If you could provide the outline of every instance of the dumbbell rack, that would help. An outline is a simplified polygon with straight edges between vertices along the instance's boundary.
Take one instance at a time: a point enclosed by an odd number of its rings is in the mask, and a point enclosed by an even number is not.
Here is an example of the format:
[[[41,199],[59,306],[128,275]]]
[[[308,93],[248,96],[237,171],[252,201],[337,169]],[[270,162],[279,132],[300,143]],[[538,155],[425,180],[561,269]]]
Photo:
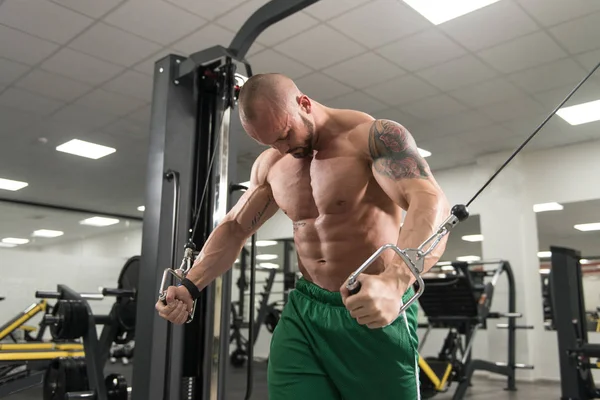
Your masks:
[[[57,308],[61,302],[71,302],[78,305],[72,316],[77,320],[75,332],[71,330],[69,339],[81,338],[83,342],[87,386],[86,390],[66,393],[66,398],[71,399],[105,400],[122,399],[123,394],[108,390],[103,371],[109,356],[111,346],[119,330],[119,326],[116,322],[115,307],[114,305],[109,315],[94,315],[87,300],[99,300],[107,296],[132,296],[131,291],[119,289],[105,289],[102,294],[82,294],[77,292],[65,285],[58,284],[56,292],[49,292],[39,291],[35,293],[37,298],[58,299]],[[65,317],[57,315],[45,315],[43,324],[49,325],[54,337],[61,325],[67,323]],[[104,325],[100,339],[97,334],[96,325]],[[127,399],[127,391],[125,391],[123,399]],[[122,384],[122,377],[117,380]],[[68,323],[73,323],[72,319]]]

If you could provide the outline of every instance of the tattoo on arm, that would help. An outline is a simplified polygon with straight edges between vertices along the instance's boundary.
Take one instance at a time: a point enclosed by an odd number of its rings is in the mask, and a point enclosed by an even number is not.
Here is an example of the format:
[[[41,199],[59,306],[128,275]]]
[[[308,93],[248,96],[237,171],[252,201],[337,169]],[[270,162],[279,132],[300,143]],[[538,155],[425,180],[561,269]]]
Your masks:
[[[426,179],[429,177],[428,166],[418,151],[415,141],[407,130],[399,124],[386,120],[376,120],[372,125],[369,134],[369,151],[374,163],[375,171],[394,180],[409,179]]]
[[[293,231],[295,232],[300,228],[306,225],[306,222],[294,222],[293,225]]]
[[[273,202],[273,200],[274,200],[272,196],[269,196],[266,203],[263,208],[263,209],[258,212],[254,217],[251,222],[251,228],[253,228],[259,223],[260,223],[262,218],[269,207]]]

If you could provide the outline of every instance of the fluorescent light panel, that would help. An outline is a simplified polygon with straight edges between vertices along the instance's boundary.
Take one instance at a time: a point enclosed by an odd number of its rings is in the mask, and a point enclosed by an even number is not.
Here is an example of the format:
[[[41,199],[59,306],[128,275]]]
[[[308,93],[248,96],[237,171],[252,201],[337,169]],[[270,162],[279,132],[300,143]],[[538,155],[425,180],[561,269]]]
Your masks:
[[[550,273],[550,269],[549,269],[543,268],[545,269],[540,269],[539,272],[541,274],[548,274]]]
[[[492,4],[500,0],[405,0],[403,1],[435,25],[438,25]]]
[[[598,223],[592,223],[580,224],[574,225],[574,228],[580,231],[595,231],[600,230],[600,222]]]
[[[74,139],[56,147],[56,150],[62,152],[71,154],[87,158],[94,159],[98,159],[106,156],[115,152],[116,152],[116,149],[109,147],[96,144],[89,142],[83,141],[78,139]]]
[[[552,253],[549,251],[539,251],[537,254],[538,257],[541,258],[547,258],[551,257]]]
[[[259,247],[264,247],[273,246],[277,244],[278,243],[277,241],[269,240],[260,240],[256,241],[256,246]]]
[[[482,259],[478,256],[472,255],[466,255],[468,256],[462,256],[456,258],[458,259],[456,260],[465,262],[474,261],[478,261]]]
[[[258,267],[266,269],[278,269],[279,267],[279,265],[274,263],[260,263],[259,262]]]
[[[538,212],[555,211],[559,210],[563,210],[564,208],[561,204],[554,202],[548,202],[550,203],[545,203],[535,204],[533,207],[533,211],[537,213]]]
[[[600,120],[600,100],[593,101],[576,105],[562,108],[555,113],[571,125],[579,125]]]
[[[118,219],[111,218],[97,217],[93,217],[80,221],[80,225],[85,225],[103,227],[113,225],[119,223]]]
[[[33,236],[35,237],[39,237],[52,238],[61,236],[65,233],[64,232],[55,230],[41,229],[33,232]]]
[[[145,206],[143,205],[141,206],[140,206],[136,209],[139,211],[144,212],[145,210]]]
[[[418,147],[418,151],[420,155],[424,158],[426,158],[432,155],[432,153],[426,150],[419,148]]]
[[[2,243],[18,245],[25,244],[29,242],[29,240],[24,238],[15,238],[10,237],[2,239]]]
[[[483,241],[483,235],[481,234],[474,234],[472,235],[468,235],[462,236],[462,240],[470,242],[479,242]]]
[[[0,189],[4,190],[15,191],[16,191],[28,186],[28,183],[24,182],[0,178]]]
[[[273,254],[263,254],[261,255],[257,255],[256,258],[258,260],[264,261],[273,260],[278,258],[278,256]]]

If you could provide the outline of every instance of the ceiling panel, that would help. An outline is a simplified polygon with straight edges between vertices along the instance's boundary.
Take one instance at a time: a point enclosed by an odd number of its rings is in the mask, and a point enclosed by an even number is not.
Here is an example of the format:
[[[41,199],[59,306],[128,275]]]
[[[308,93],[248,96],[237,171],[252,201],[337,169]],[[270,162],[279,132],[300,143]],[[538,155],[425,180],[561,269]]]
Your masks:
[[[546,107],[548,113],[559,105],[575,87],[574,83],[573,85],[567,85],[554,89],[538,93],[534,97],[535,99]],[[565,104],[564,106],[569,106],[600,99],[600,82],[598,83],[589,80],[577,90]]]
[[[91,85],[83,83],[52,73],[38,69],[32,71],[15,83],[15,87],[24,89],[30,92],[42,95],[42,96],[68,102],[72,101],[88,92],[92,89]]]
[[[131,66],[139,62],[157,51],[161,48],[160,45],[132,34],[102,23],[98,23],[78,37],[69,44],[70,48],[122,66]]]
[[[55,3],[59,4],[86,15],[97,19],[127,0],[104,0],[100,1],[96,0],[51,0]]]
[[[215,20],[218,24],[234,32],[237,32],[251,15],[264,5],[270,1],[268,0],[248,0],[237,6],[225,15],[224,15]]]
[[[540,65],[568,56],[556,43],[550,36],[542,32],[536,32],[536,33],[484,50],[478,53],[481,58],[498,70],[504,73],[509,73]]]
[[[360,110],[366,113],[372,113],[386,109],[387,105],[360,91],[356,91],[351,93],[340,96],[328,101],[328,106],[331,107],[346,109],[351,109]]]
[[[435,136],[438,137],[451,135],[465,131],[481,128],[492,125],[494,122],[490,117],[478,111],[472,110],[467,111],[445,117],[439,118],[434,117],[429,120],[429,127],[435,132]]]
[[[478,107],[523,95],[523,92],[513,84],[504,78],[498,78],[457,89],[449,92],[449,95],[472,107]]]
[[[371,0],[344,0],[342,3],[338,0],[319,0],[319,1],[303,10],[310,15],[322,21],[328,20],[366,3]]]
[[[443,117],[458,113],[467,110],[467,107],[460,103],[458,101],[447,95],[438,95],[440,96],[435,96],[422,100],[405,104],[399,108],[404,111],[419,118],[424,119],[430,118],[433,114],[437,117]]]
[[[97,89],[83,96],[73,103],[75,105],[82,106],[93,110],[97,110],[103,113],[121,116],[128,114],[144,105],[147,102],[131,97],[122,95],[117,93],[111,92],[101,89]]]
[[[404,3],[397,0],[373,0],[329,21],[329,24],[347,36],[359,43],[370,48],[378,47],[432,26],[426,19]]]
[[[575,59],[579,61],[586,69],[589,72],[599,64],[600,64],[600,50],[594,50],[592,51],[577,55]],[[597,70],[594,76],[600,76],[600,72]]]
[[[435,95],[440,92],[436,88],[426,82],[411,75],[405,75],[398,78],[391,79],[379,84],[364,89],[364,91],[386,103],[391,106],[395,106],[422,99]]]
[[[3,58],[10,59],[14,61],[30,65],[35,65],[50,55],[58,49],[60,45],[47,41],[43,40],[33,36],[5,26],[0,25],[0,53]]]
[[[68,78],[92,85],[97,85],[113,78],[124,70],[124,67],[114,64],[68,48],[63,48],[46,60],[40,66],[41,69],[61,75]]]
[[[478,51],[536,31],[538,27],[534,20],[533,20],[513,2],[509,1],[499,1],[456,19],[448,21],[440,25],[441,30],[471,51]]]
[[[286,39],[296,35],[313,27],[320,23],[318,20],[303,12],[299,12],[290,16],[276,24],[269,27],[265,30],[257,37],[256,42],[257,42],[266,46],[273,46],[280,43]]]
[[[2,11],[0,14],[0,24],[12,27],[46,40],[62,44],[66,43],[93,23],[93,19],[75,12],[69,9],[47,1],[27,0],[5,0],[2,6]]]
[[[4,84],[5,85],[11,83],[19,77],[25,74],[30,68],[28,65],[19,63],[9,60],[0,58],[0,85]]]
[[[297,87],[308,96],[320,102],[332,99],[341,95],[349,93],[353,91],[353,89],[321,73],[313,73],[297,80],[296,82]]]
[[[422,124],[423,124],[423,120],[402,111],[397,108],[386,108],[386,109],[374,112],[372,116],[377,119],[388,119],[396,122],[402,125],[411,132],[417,141],[419,142],[418,132],[413,132],[413,128],[417,127]]]
[[[307,75],[313,71],[311,68],[282,54],[270,49],[267,49],[247,58],[251,65],[253,74],[264,73],[282,73],[294,80],[295,79]]]
[[[0,105],[7,107],[13,108],[41,116],[46,116],[52,113],[61,107],[64,103],[64,102],[54,99],[47,98],[21,89],[13,88],[9,88],[0,94]]]
[[[188,11],[193,13],[206,19],[212,20],[224,14],[228,11],[236,8],[247,0],[229,0],[209,1],[187,0],[164,0]]]
[[[366,52],[365,48],[325,25],[319,25],[314,28],[299,34],[283,42],[275,47],[276,50],[307,65],[311,65],[313,68],[320,69],[342,61]],[[308,43],[312,44],[309,46],[305,45]]]
[[[38,115],[29,112],[21,111],[15,109],[0,105],[0,133],[3,141],[14,135],[14,134],[35,123],[36,119],[40,119]]]
[[[363,89],[382,82],[405,74],[404,70],[373,52],[368,52],[327,68],[322,72],[343,82],[348,85],[358,89]]]
[[[543,25],[548,27],[579,17],[581,17],[600,10],[600,1],[592,0],[517,0],[521,7],[526,10],[529,14]]]
[[[117,9],[104,17],[103,21],[111,25],[161,44],[166,45],[175,41],[191,33],[206,23],[206,19],[200,17],[164,1],[160,0],[129,0]]]
[[[581,80],[585,73],[584,69],[580,66],[571,58],[567,58],[558,61],[552,62],[548,64],[512,74],[508,76],[509,80],[519,87],[532,94],[559,87],[563,85],[570,84],[574,85]]]
[[[562,45],[572,54],[576,54],[600,48],[600,42],[598,39],[600,36],[600,12],[568,22],[549,29],[550,32],[558,41]]]
[[[76,104],[70,104],[60,109],[59,111],[52,115],[51,120],[67,123],[77,128],[72,132],[93,130],[106,125],[118,118],[116,115],[89,108]]]
[[[133,69],[139,72],[141,72],[147,75],[152,76],[154,75],[155,62],[169,55],[170,54],[181,55],[183,56],[190,53],[187,53],[170,48],[164,48],[148,57],[144,60],[134,65]]]
[[[141,100],[145,102],[149,102],[152,100],[153,82],[152,77],[133,70],[128,70],[114,79],[106,83],[103,87],[105,90],[121,94]]]
[[[429,29],[401,40],[384,46],[375,51],[405,69],[410,71],[414,71],[436,65],[457,58],[466,54],[466,50],[461,46],[457,44],[440,32],[434,29]]]
[[[496,77],[498,73],[471,55],[467,55],[458,59],[450,61],[446,63],[420,71],[416,74],[422,78],[442,90],[447,91],[459,88],[471,84],[478,83]]]
[[[528,96],[521,96],[509,100],[496,103],[480,108],[479,111],[491,118],[497,122],[502,122],[533,114],[542,113],[546,110],[540,103]]]
[[[234,37],[234,33],[215,24],[209,24],[185,38],[169,46],[185,54],[192,54],[210,47],[217,45],[228,47]]]

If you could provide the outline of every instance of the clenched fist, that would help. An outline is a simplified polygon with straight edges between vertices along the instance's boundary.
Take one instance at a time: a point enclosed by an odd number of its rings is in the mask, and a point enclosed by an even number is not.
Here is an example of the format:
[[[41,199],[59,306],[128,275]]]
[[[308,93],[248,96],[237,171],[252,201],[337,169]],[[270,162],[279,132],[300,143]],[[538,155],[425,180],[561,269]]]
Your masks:
[[[175,324],[180,325],[185,323],[188,319],[193,309],[193,300],[187,288],[183,286],[171,286],[167,288],[166,299],[166,305],[159,299],[155,307],[161,317]]]
[[[408,286],[399,281],[397,277],[393,277],[385,275],[374,275],[360,274],[357,280],[361,283],[361,287],[358,293],[351,295],[346,287],[346,281],[340,290],[344,304],[349,311],[351,315],[359,324],[364,325],[371,329],[381,328],[389,325],[396,320],[399,315],[399,311],[402,305],[402,297]]]

